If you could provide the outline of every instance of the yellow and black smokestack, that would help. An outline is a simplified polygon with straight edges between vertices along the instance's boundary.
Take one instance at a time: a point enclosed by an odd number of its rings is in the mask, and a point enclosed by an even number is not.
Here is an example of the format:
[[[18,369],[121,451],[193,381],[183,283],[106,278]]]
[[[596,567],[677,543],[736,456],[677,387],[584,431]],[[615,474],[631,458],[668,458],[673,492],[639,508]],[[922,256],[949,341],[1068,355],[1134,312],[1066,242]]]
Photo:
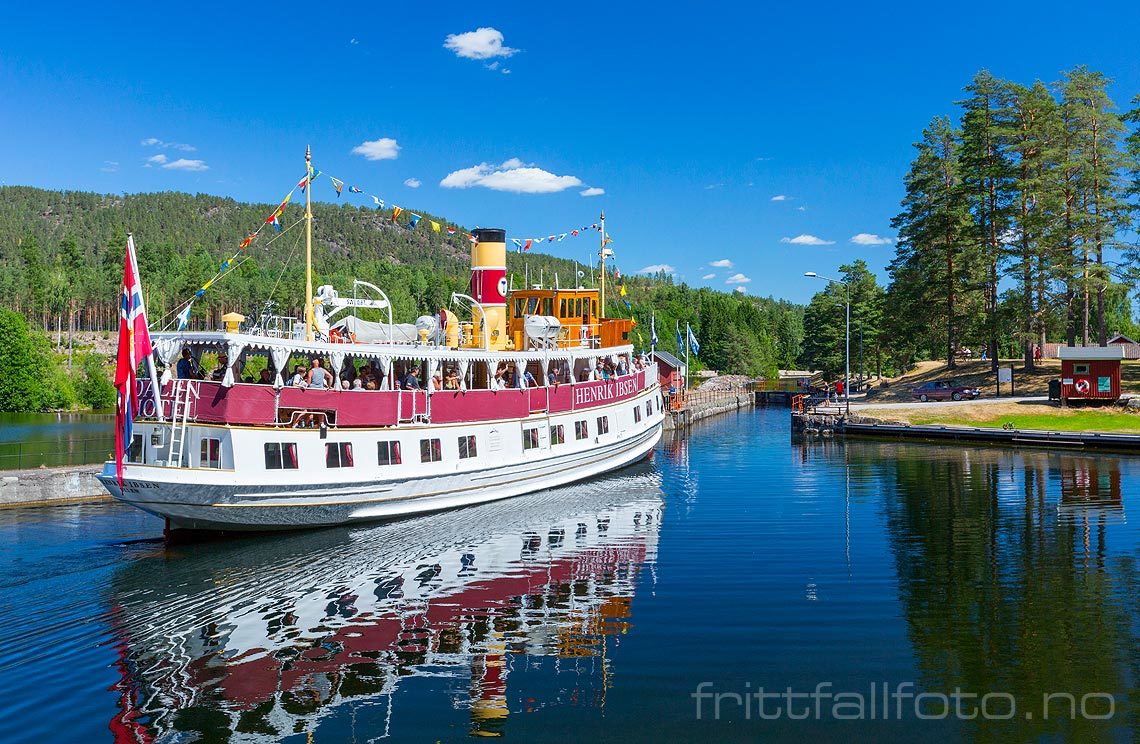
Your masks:
[[[480,306],[482,313],[474,312],[473,322],[476,328],[480,328],[480,322],[485,318],[488,347],[493,350],[504,350],[507,344],[506,321],[506,292],[507,291],[505,229],[481,228],[473,232],[475,240],[471,254],[471,277],[470,294]]]

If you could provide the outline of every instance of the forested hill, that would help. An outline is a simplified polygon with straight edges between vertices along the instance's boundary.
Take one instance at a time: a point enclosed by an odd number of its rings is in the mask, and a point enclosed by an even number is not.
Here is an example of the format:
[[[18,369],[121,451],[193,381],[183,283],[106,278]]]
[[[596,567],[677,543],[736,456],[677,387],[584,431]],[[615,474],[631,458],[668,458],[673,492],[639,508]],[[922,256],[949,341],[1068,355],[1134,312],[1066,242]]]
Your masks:
[[[117,305],[126,233],[133,232],[152,325],[176,310],[236,252],[243,237],[262,224],[276,204],[246,204],[222,197],[171,192],[125,195],[51,191],[28,187],[0,187],[0,303],[25,315],[33,326],[66,328],[72,312],[77,328],[93,330],[117,328]],[[450,227],[448,220],[412,206],[394,223],[391,211],[314,201],[314,282],[348,290],[356,277],[377,284],[390,296],[397,319],[408,320],[446,304],[453,291],[467,292],[469,272],[468,229],[459,226],[455,236],[432,232],[430,219]],[[677,352],[674,328],[691,323],[702,344],[702,365],[736,373],[757,373],[795,364],[802,337],[802,308],[789,303],[678,285],[668,276],[634,276],[622,275],[631,309],[615,292],[607,293],[607,314],[636,318],[635,343],[648,347],[651,314],[655,314],[661,349]],[[269,297],[279,301],[279,311],[300,316],[304,290],[304,233],[300,221],[304,207],[290,204],[280,220],[287,230],[279,234],[268,225],[245,253],[249,256],[209,289],[195,305],[191,327],[215,327],[222,312],[247,312]],[[578,268],[591,280],[590,267],[542,253],[510,253],[507,260],[514,287],[521,287],[526,273],[571,284]],[[424,216],[415,230],[407,229],[407,211]],[[597,237],[591,232],[571,240],[590,241]],[[620,235],[614,245],[621,265]]]

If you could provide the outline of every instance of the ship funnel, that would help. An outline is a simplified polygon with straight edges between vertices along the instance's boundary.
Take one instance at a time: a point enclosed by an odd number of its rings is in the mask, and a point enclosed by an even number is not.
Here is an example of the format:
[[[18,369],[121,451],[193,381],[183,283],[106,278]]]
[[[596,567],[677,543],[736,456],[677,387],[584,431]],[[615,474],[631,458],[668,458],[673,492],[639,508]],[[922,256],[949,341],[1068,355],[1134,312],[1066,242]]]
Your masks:
[[[503,350],[507,345],[506,322],[506,295],[507,291],[505,229],[480,228],[473,231],[474,241],[471,252],[471,274],[470,295],[480,306],[481,312],[473,312],[473,322],[477,329],[485,317],[488,349]]]

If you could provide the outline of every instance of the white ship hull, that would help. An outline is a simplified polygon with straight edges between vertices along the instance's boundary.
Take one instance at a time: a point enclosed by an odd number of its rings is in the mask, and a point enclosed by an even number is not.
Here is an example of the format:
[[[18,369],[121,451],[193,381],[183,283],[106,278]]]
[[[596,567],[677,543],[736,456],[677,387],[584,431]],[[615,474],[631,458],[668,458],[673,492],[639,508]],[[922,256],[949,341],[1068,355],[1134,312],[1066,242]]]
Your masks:
[[[429,424],[382,429],[329,430],[324,437],[316,430],[218,426],[193,426],[187,443],[192,453],[201,439],[216,438],[222,445],[221,468],[188,467],[170,468],[160,464],[128,464],[121,489],[110,461],[99,478],[114,498],[168,520],[170,529],[254,531],[308,528],[386,519],[468,506],[545,490],[610,472],[646,458],[660,439],[663,417],[655,385],[633,399],[557,416],[538,415],[529,419],[454,426]],[[259,467],[265,443],[291,439],[300,449],[303,466],[294,470],[266,470]],[[322,454],[327,444],[350,443],[358,456],[353,467],[325,469]],[[404,461],[397,467],[367,463],[380,441],[400,441]],[[424,438],[442,441],[442,461],[420,463],[419,444]],[[468,436],[481,443],[478,458],[458,459],[456,438]],[[522,441],[528,428],[541,434],[537,447],[525,450]],[[592,435],[575,440],[575,422],[586,421]],[[561,426],[566,440],[553,443],[551,428]],[[607,417],[609,431],[598,432],[599,417]]]

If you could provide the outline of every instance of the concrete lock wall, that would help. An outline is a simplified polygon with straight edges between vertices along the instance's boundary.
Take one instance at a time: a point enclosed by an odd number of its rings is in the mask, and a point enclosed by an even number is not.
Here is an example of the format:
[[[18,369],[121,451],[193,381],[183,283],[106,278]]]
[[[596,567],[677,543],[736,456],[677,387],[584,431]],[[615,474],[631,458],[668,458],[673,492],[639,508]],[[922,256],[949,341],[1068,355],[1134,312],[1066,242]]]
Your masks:
[[[0,507],[8,506],[39,505],[109,499],[109,495],[95,477],[99,470],[97,466],[45,468],[34,470],[0,472]]]

